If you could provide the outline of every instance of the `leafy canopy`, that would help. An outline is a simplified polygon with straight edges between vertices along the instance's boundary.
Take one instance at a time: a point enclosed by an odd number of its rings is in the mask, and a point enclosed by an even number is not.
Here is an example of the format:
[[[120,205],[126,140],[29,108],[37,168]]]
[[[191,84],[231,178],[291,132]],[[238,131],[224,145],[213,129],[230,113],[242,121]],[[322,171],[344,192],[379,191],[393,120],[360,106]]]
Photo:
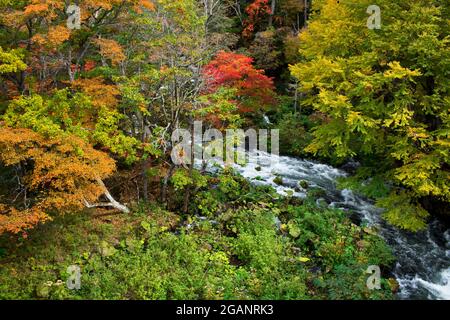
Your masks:
[[[314,154],[344,160],[350,157],[357,157],[365,163],[378,162],[378,174],[386,174],[395,185],[391,195],[379,203],[388,209],[385,215],[390,222],[403,228],[414,230],[423,229],[428,214],[421,205],[421,200],[427,197],[449,202],[450,198],[450,121],[449,72],[450,68],[449,1],[394,1],[382,0],[377,2],[381,9],[382,17],[382,30],[369,30],[366,25],[367,17],[366,8],[373,3],[369,0],[347,1],[318,0],[313,2],[315,14],[308,28],[300,34],[301,62],[290,67],[292,74],[298,79],[301,91],[306,97],[304,105],[323,114],[326,118],[315,131],[313,140],[306,150]]]

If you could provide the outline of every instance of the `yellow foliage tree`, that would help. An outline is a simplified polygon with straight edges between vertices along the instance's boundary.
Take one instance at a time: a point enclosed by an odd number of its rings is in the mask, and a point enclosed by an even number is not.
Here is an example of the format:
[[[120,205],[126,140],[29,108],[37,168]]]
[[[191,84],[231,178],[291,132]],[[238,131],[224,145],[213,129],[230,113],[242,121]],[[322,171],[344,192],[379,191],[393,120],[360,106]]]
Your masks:
[[[24,194],[29,195],[22,203],[18,203],[18,195],[11,194],[10,199],[6,199],[8,203],[0,203],[0,234],[5,232],[18,233],[30,228],[41,222],[50,221],[52,212],[57,212],[62,214],[79,210],[85,207],[113,207],[128,213],[128,208],[116,202],[106,188],[102,180],[109,177],[115,170],[115,162],[106,154],[97,150],[81,139],[72,135],[49,138],[27,129],[15,129],[3,126],[0,130],[0,163],[2,167],[18,167],[25,168],[17,179],[25,190]],[[103,195],[108,199],[107,203],[95,203]]]

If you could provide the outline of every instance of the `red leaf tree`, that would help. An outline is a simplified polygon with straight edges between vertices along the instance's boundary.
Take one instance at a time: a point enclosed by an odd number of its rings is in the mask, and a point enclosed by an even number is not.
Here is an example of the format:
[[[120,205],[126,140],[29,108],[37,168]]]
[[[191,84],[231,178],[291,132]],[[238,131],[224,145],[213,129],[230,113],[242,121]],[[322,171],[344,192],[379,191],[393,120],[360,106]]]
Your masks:
[[[261,23],[264,18],[272,14],[272,10],[269,4],[269,0],[254,0],[245,10],[246,14],[247,12],[248,18],[244,21],[244,25],[243,36],[247,38],[252,36],[255,30],[255,26]]]
[[[217,55],[204,69],[203,74],[207,84],[208,93],[216,92],[221,87],[237,89],[237,99],[240,112],[252,112],[272,106],[275,102],[274,81],[265,75],[263,70],[257,70],[253,65],[253,59],[245,55],[221,51]]]

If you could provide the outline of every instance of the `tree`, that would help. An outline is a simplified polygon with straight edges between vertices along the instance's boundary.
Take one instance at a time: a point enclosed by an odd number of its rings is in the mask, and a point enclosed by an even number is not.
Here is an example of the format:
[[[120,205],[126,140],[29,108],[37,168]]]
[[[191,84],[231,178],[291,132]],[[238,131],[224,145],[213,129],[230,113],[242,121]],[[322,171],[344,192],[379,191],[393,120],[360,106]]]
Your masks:
[[[21,52],[17,50],[13,50],[5,51],[0,47],[0,75],[10,73],[14,73],[16,72],[25,70],[27,66],[26,65],[23,61],[24,56]]]
[[[273,30],[267,30],[269,31],[258,32],[255,36],[255,38],[248,50],[252,58],[254,58],[256,67],[267,71],[269,70],[273,71],[280,67],[283,63],[282,49],[282,43],[279,38],[279,35]]]
[[[244,24],[243,37],[249,38],[253,35],[256,30],[257,26],[260,25],[263,20],[267,17],[273,17],[272,9],[270,3],[269,5],[269,0],[254,0],[250,5],[249,4],[245,10],[248,17],[244,20]]]
[[[0,3],[1,15],[0,43],[6,48],[17,48],[10,51],[17,53],[26,64],[16,71],[6,74],[7,81],[1,83],[1,89],[8,94],[5,120],[11,128],[28,128],[45,135],[51,131],[55,134],[68,133],[73,134],[96,147],[108,152],[111,156],[127,165],[132,165],[157,153],[155,143],[151,139],[151,133],[146,134],[146,139],[142,139],[133,126],[132,118],[123,113],[129,97],[126,86],[121,86],[128,73],[133,74],[135,70],[129,60],[130,52],[124,49],[128,26],[131,34],[140,23],[139,19],[156,10],[156,2],[148,0],[119,0],[107,1],[101,0],[81,1],[81,28],[70,30],[67,26],[67,0],[29,0],[27,1]],[[146,101],[142,98],[134,107],[143,109]]]
[[[31,77],[35,77],[42,83],[41,88],[46,91],[49,84],[55,86],[59,83],[56,77],[60,72],[65,72],[71,82],[79,76],[85,57],[96,51],[103,57],[110,59],[113,65],[123,61],[120,46],[111,39],[104,37],[113,35],[116,27],[132,13],[137,14],[145,10],[154,10],[155,6],[151,0],[113,0],[109,1],[101,0],[83,1],[79,3],[81,11],[81,30],[70,30],[67,26],[67,21],[69,17],[67,12],[68,2],[64,0],[29,0],[10,4],[0,4],[2,11],[0,15],[0,21],[2,25],[1,38],[12,48],[24,48],[28,51],[26,64],[31,68],[21,73],[14,81],[21,93],[33,84]]]
[[[0,166],[16,168],[15,173],[16,188],[10,189],[8,203],[0,203],[0,234],[6,232],[17,233],[25,231],[40,223],[51,219],[52,213],[56,211],[60,214],[71,213],[84,207],[111,206],[128,213],[127,208],[115,201],[107,190],[102,180],[110,176],[115,169],[114,161],[105,153],[98,151],[81,139],[72,135],[65,135],[49,138],[28,129],[15,129],[2,126],[0,130]],[[109,199],[109,203],[95,203],[102,194]]]
[[[119,129],[120,120],[124,117],[113,108],[108,108],[102,104],[96,104],[96,100],[92,101],[88,95],[81,93],[72,93],[67,89],[56,91],[52,96],[44,97],[37,95],[16,99],[10,103],[3,117],[6,124],[12,128],[26,128],[48,137],[60,136],[68,133],[76,136],[91,144],[98,146],[130,164],[137,161],[141,157],[156,153],[155,149],[150,145],[144,145],[138,140],[127,135]],[[104,100],[111,99],[107,94]],[[103,92],[99,88],[98,93]]]
[[[9,96],[13,95],[18,93],[9,91],[8,88],[7,82],[12,80],[15,74],[22,72],[26,70],[27,66],[23,61],[24,57],[24,53],[20,50],[3,50],[0,45],[0,89],[2,93],[0,100],[0,104],[5,99],[7,100]]]
[[[449,77],[450,61],[448,16],[449,12],[449,1],[378,1],[382,14],[382,30],[370,30],[366,25],[367,17],[366,10],[372,1],[343,1],[313,0],[315,14],[309,27],[300,34],[301,62],[291,67],[292,74],[299,80],[299,90],[307,96],[303,103],[306,108],[312,108],[327,117],[314,133],[314,140],[306,149],[313,154],[337,158],[343,161],[350,157],[358,157],[372,173],[381,175],[394,184],[391,195],[379,202],[387,209],[384,215],[393,225],[412,230],[424,228],[428,213],[423,206],[429,200],[435,203],[442,201],[448,206],[450,199],[449,159],[450,155]]]
[[[204,68],[203,75],[205,79],[208,92],[213,92],[217,90],[221,87],[232,89],[236,89],[236,97],[239,103],[239,110],[244,113],[262,110],[274,104],[275,100],[274,87],[273,80],[265,75],[263,70],[256,70],[252,64],[254,59],[241,54],[222,51],[218,53],[214,59]]]

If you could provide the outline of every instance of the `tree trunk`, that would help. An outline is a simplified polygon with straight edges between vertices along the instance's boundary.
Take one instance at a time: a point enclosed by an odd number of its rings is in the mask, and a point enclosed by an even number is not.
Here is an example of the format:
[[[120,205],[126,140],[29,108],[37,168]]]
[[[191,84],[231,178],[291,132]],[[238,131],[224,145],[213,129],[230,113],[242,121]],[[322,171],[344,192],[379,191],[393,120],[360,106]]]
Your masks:
[[[272,0],[271,3],[271,12],[269,18],[269,28],[273,26],[273,18],[275,13],[276,7],[276,0]]]
[[[308,0],[304,0],[304,24],[305,28],[307,26],[308,16]]]
[[[193,121],[192,120],[191,131],[191,135],[192,133],[191,140],[191,161],[189,169],[189,175],[191,179],[193,175],[193,174],[195,158],[195,133]],[[183,212],[186,213],[188,212],[190,196],[191,196],[191,187],[187,187],[185,190],[184,204],[183,208]]]
[[[101,179],[97,177],[97,182],[102,188],[104,192],[104,194],[109,201],[110,202],[94,204],[89,204],[85,199],[85,206],[88,208],[109,207],[114,208],[121,211],[122,212],[127,214],[131,211],[124,205],[116,201],[110,193]]]

